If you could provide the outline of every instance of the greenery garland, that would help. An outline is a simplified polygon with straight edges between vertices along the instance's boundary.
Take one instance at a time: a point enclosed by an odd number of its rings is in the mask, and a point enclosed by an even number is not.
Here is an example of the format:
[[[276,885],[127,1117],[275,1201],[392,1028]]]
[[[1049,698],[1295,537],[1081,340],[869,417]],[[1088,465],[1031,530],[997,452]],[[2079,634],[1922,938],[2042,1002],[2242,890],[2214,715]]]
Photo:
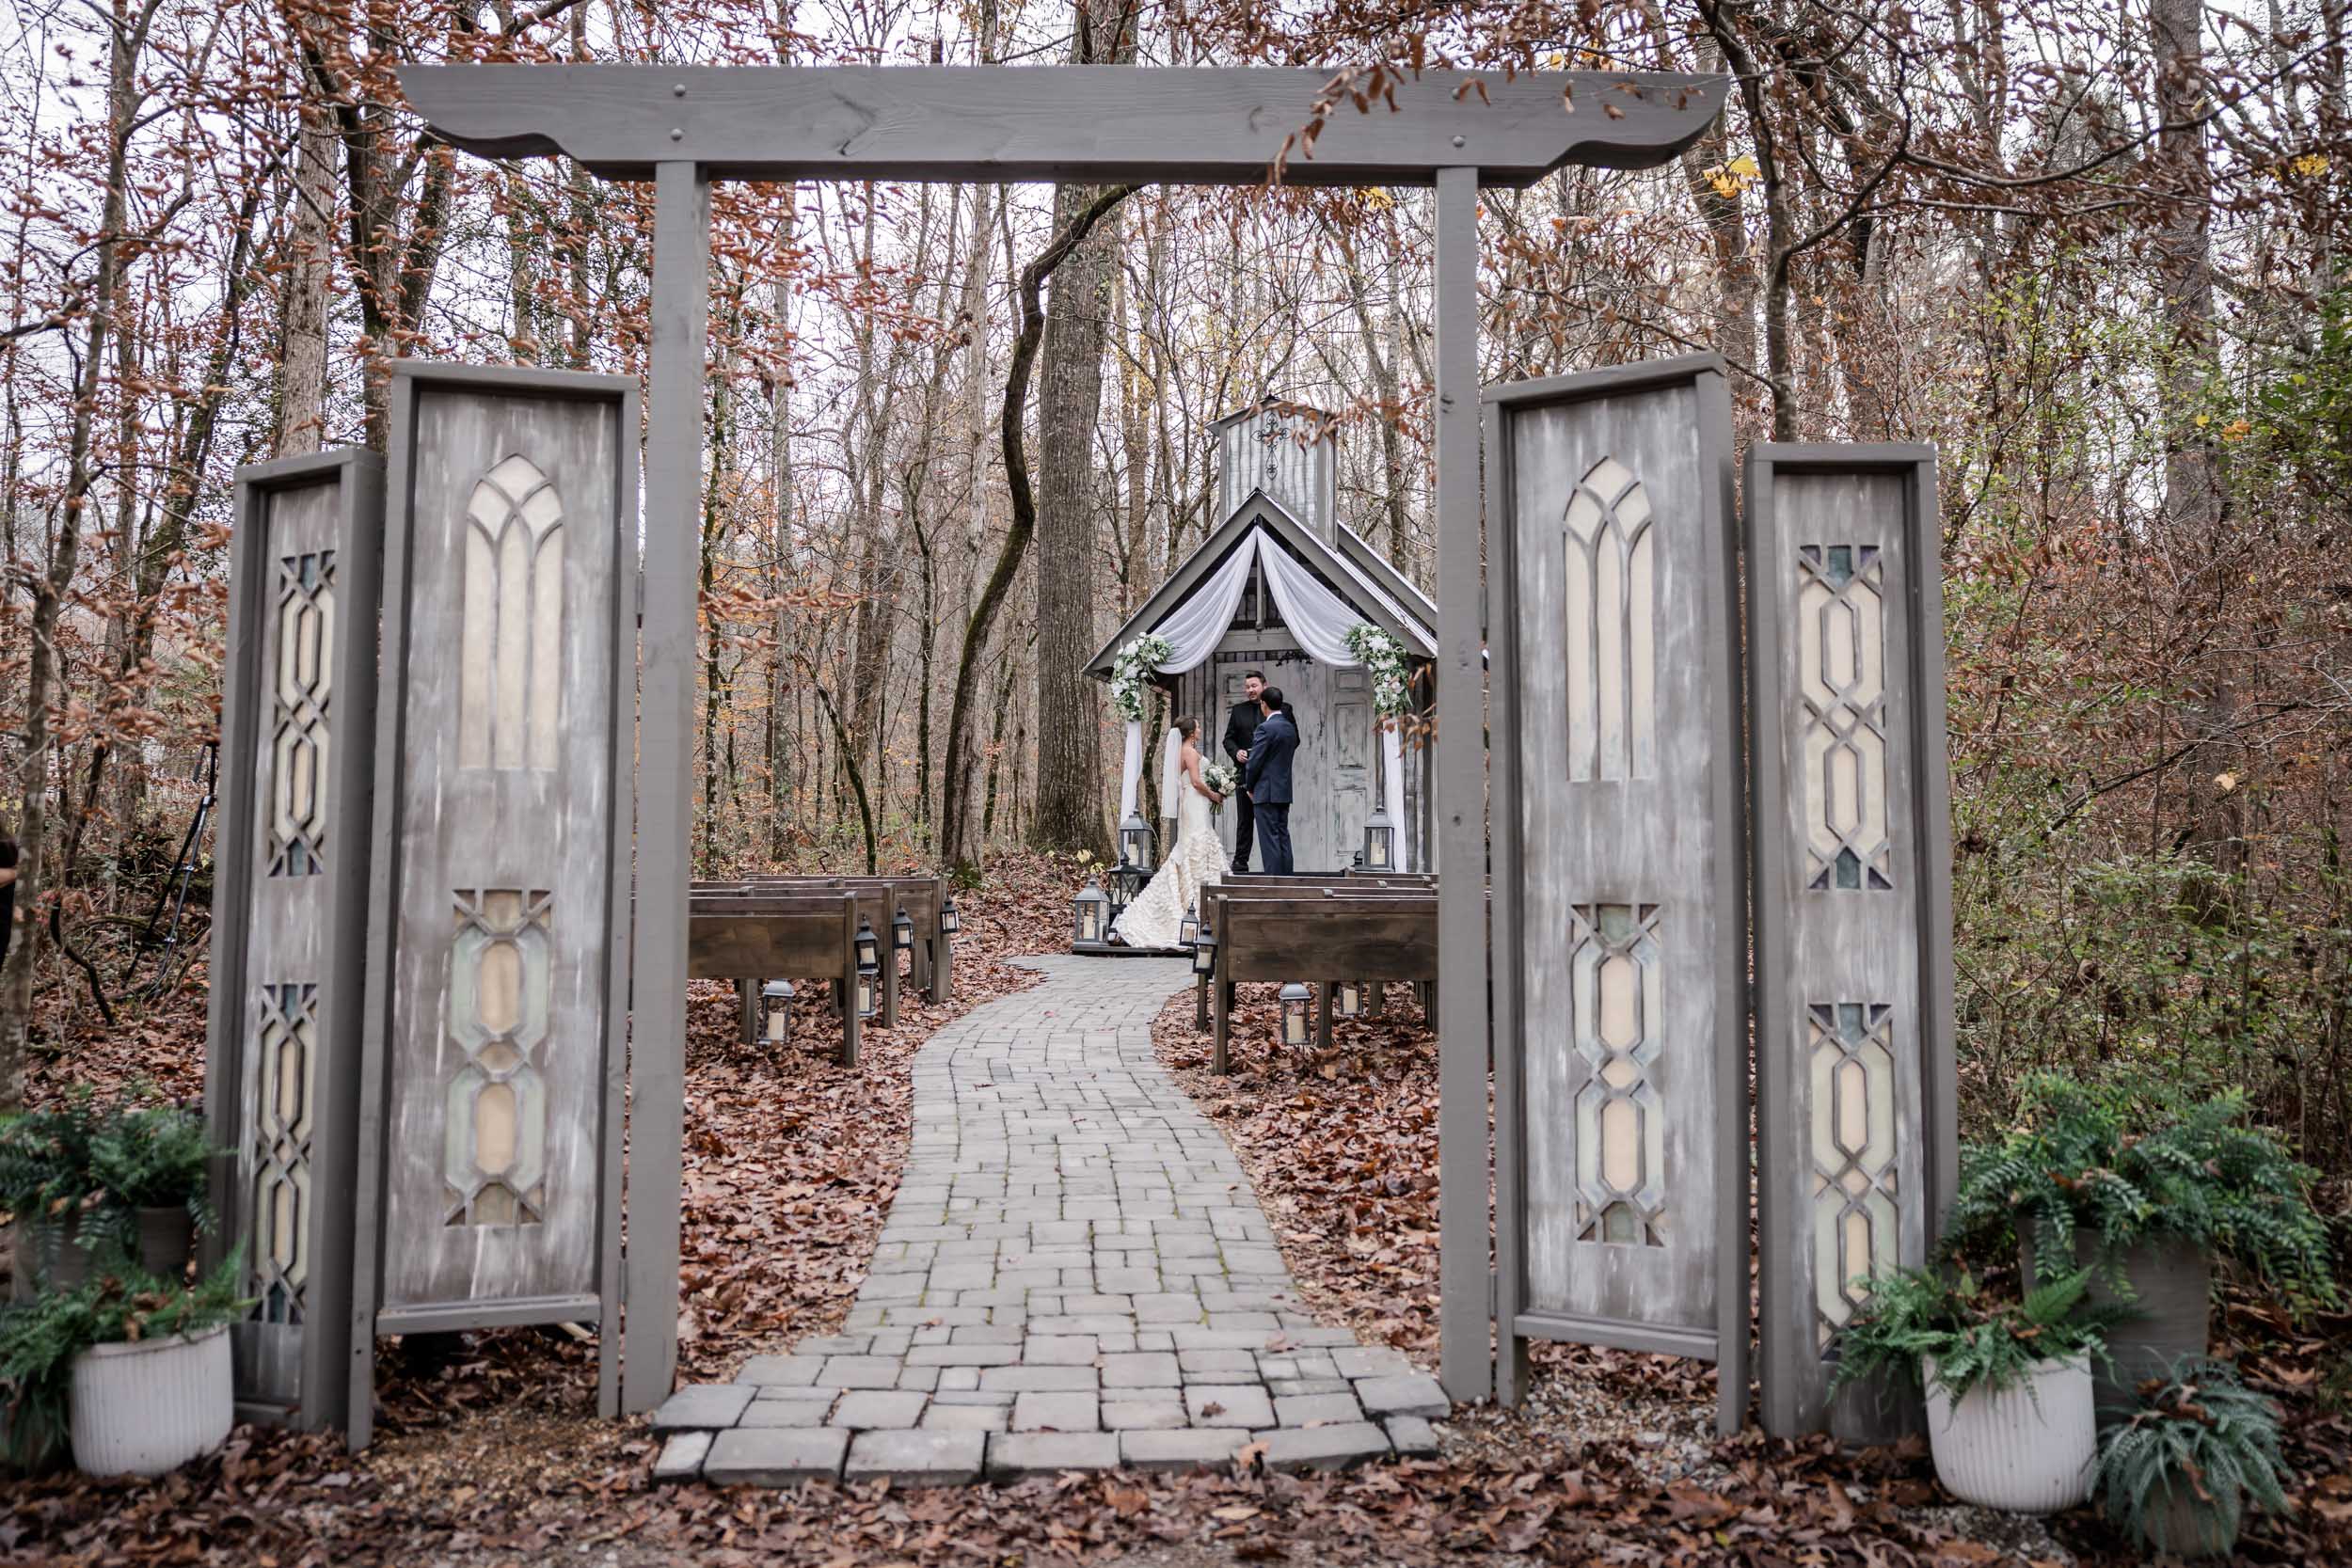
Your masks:
[[[1173,649],[1165,638],[1151,632],[1130,641],[1116,654],[1112,675],[1112,702],[1122,720],[1140,722],[1144,716],[1146,685],[1159,665],[1172,657]]]
[[[1398,639],[1371,625],[1359,622],[1345,632],[1345,643],[1352,657],[1369,671],[1375,712],[1382,721],[1402,717],[1408,709],[1408,681],[1405,647]]]

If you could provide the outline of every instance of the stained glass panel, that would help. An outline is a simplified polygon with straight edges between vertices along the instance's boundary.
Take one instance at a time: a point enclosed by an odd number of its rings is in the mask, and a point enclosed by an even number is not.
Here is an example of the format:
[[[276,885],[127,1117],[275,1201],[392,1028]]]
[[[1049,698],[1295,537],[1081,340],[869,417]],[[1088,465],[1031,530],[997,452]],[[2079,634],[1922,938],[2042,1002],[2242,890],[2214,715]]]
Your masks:
[[[1577,1096],[1572,1144],[1580,1200],[1577,1206],[1578,1240],[1662,1246],[1666,1220],[1663,1161],[1664,1114],[1650,1071],[1663,1041],[1662,990],[1659,982],[1659,909],[1653,905],[1587,905],[1575,907],[1569,961],[1572,1045],[1591,1071]]]
[[[1568,776],[1572,782],[1653,777],[1656,759],[1654,573],[1650,503],[1641,481],[1613,456],[1595,464],[1573,493],[1565,513],[1565,640],[1569,745]]]
[[[468,505],[459,688],[459,761],[461,767],[552,768],[555,765],[562,674],[563,546],[561,500],[548,479],[529,460],[516,453],[501,460],[476,484]]]
[[[546,1210],[546,1085],[541,1056],[547,1042],[552,963],[548,928],[552,898],[546,891],[463,890],[456,895],[445,1034],[464,1056],[446,1092],[444,1141],[445,1224],[453,1225],[539,1224]]]
[[[1817,891],[1889,891],[1894,884],[1886,806],[1887,719],[1884,671],[1883,565],[1877,546],[1865,545],[1805,545],[1799,549],[1798,659],[1803,707],[1801,784],[1807,853],[1806,886]]]

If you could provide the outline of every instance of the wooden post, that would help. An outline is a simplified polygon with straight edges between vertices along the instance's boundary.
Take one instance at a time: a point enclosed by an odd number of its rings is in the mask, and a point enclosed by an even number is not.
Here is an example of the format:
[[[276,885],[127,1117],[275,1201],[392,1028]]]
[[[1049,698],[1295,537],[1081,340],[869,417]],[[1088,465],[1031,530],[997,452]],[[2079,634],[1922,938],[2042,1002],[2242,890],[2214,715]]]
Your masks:
[[[1486,1400],[1492,1390],[1488,1175],[1486,843],[1483,641],[1477,354],[1477,169],[1449,166],[1436,173],[1435,260],[1436,382],[1436,514],[1439,601],[1437,786],[1440,1010],[1437,1020],[1440,1055],[1441,1382],[1456,1403]]]
[[[632,966],[632,1115],[623,1409],[648,1412],[669,1396],[675,1378],[680,1216],[688,884],[692,802],[689,723],[695,686],[696,542],[699,532],[709,247],[709,191],[693,162],[663,162],[655,170],[656,203],[645,497],[638,787],[638,889]]]

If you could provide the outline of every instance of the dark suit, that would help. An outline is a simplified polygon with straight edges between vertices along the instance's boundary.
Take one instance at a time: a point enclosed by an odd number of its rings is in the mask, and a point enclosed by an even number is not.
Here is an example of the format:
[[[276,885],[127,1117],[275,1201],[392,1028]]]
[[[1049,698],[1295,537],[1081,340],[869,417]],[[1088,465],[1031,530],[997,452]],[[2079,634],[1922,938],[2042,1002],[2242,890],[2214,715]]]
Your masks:
[[[1251,796],[1267,874],[1293,875],[1294,863],[1288,817],[1293,795],[1293,761],[1299,742],[1296,728],[1286,711],[1269,714],[1253,732],[1242,784]]]
[[[1237,753],[1249,746],[1263,716],[1260,705],[1253,701],[1245,701],[1232,705],[1221,743],[1227,760],[1239,771],[1245,767]],[[1236,832],[1232,868],[1234,872],[1247,872],[1253,841],[1254,815],[1253,801],[1247,791],[1238,791],[1236,799]]]

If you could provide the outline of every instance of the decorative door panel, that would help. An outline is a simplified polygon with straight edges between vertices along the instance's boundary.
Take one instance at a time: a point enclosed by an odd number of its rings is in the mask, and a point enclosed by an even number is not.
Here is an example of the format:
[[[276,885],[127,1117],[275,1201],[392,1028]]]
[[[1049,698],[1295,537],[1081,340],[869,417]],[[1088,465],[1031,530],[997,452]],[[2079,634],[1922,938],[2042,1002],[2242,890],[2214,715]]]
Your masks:
[[[617,1284],[609,1186],[619,1153],[617,1086],[625,1004],[635,541],[633,381],[612,377],[405,366],[396,385],[387,629],[388,704],[378,828],[389,874],[373,942],[380,980],[370,1016],[381,1032],[382,1143],[379,1331],[607,1317]]]
[[[373,743],[375,568],[382,515],[382,463],[371,452],[346,450],[240,468],[224,713],[206,1095],[215,1144],[229,1152],[215,1195],[221,1251],[239,1246],[254,1307],[232,1330],[237,1397],[246,1413],[324,1426],[342,1419],[351,1263],[348,1219],[356,1148],[365,897],[371,851],[368,804]]]
[[[1498,1307],[1506,1337],[1567,1338],[1721,1358],[1726,1402],[1743,1388],[1746,1270],[1742,774],[1729,490],[1729,417],[1719,360],[1704,356],[1488,389],[1490,586],[1495,607],[1495,936],[1498,1002]]]
[[[1346,869],[1361,850],[1365,825],[1370,816],[1375,778],[1369,673],[1361,668],[1331,667],[1327,672],[1330,708],[1325,730],[1330,755],[1330,781],[1327,799],[1321,811],[1327,825],[1329,858],[1327,870]]]
[[[1950,1031],[1948,836],[1932,449],[1762,445],[1749,451],[1746,490],[1756,792],[1756,1028],[1765,1417],[1776,1433],[1822,1426],[1837,1334],[1866,1297],[1872,1275],[1922,1262],[1952,1180],[1954,1090]]]

